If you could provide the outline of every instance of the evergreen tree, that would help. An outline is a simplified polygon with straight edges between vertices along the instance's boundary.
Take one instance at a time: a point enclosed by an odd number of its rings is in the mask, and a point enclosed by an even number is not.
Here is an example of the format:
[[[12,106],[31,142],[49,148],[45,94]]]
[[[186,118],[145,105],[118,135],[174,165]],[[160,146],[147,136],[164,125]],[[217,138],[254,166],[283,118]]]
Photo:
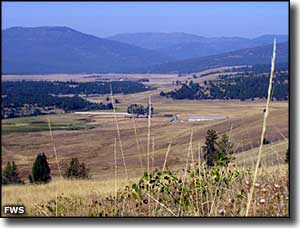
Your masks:
[[[72,158],[72,159],[69,164],[69,165],[66,170],[65,175],[66,178],[89,178],[89,169],[87,169],[84,163],[82,163],[80,164],[79,160],[76,158]]]
[[[47,156],[43,153],[39,153],[41,154],[38,154],[36,159],[33,165],[32,170],[32,176],[29,177],[31,183],[47,183],[52,180],[50,174],[51,170],[48,163],[47,158]]]
[[[108,103],[106,106],[106,109],[113,109],[113,107],[112,103]]]
[[[225,134],[223,134],[221,138],[216,144],[216,149],[217,151],[216,156],[217,154],[216,160],[216,164],[223,166],[227,166],[230,162],[230,161],[234,159],[232,155],[233,153],[233,142],[232,144],[229,140],[229,137]]]
[[[138,116],[139,115],[143,115],[147,112],[147,108],[146,110],[143,105],[137,104],[132,104],[128,107],[127,111],[128,113],[135,114]]]
[[[265,145],[270,143],[270,141],[265,138],[263,140],[263,144]]]
[[[207,165],[208,166],[214,166],[215,164],[216,156],[217,158],[216,151],[216,141],[218,138],[217,134],[215,130],[210,129],[210,130],[207,131],[206,141],[205,142],[205,146],[203,147],[204,153],[204,158],[206,159]]]
[[[8,161],[6,166],[3,172],[2,180],[2,184],[6,185],[7,184],[20,184],[25,183],[20,179],[19,174],[17,168],[17,167],[14,161],[12,163],[9,161]]]

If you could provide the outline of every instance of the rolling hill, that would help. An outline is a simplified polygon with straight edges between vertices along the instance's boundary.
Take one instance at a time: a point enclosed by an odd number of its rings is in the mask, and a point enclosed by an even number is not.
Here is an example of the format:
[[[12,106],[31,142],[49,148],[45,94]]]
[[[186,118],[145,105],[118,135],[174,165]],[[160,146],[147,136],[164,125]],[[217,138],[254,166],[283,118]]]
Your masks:
[[[37,27],[33,28],[17,27],[2,30],[2,74],[24,74],[85,73],[119,73],[152,72],[156,73],[183,72],[193,72],[214,67],[245,64],[264,64],[269,63],[272,50],[272,46],[256,47],[266,44],[272,43],[274,35],[266,35],[251,39],[236,37],[222,37],[208,38],[185,33],[148,33],[122,34],[114,36],[109,39],[100,38],[82,33],[67,27]],[[282,52],[279,53],[279,61],[287,62],[288,50],[286,42],[282,47]],[[289,37],[283,35],[276,36],[279,42],[284,41]],[[255,46],[255,48],[247,48],[250,47]]]
[[[119,42],[100,38],[90,35],[84,34],[67,27],[38,27],[32,28],[15,27],[2,30],[2,74],[39,74],[62,73],[90,73],[125,72],[134,67],[139,66],[139,67],[166,62],[171,59],[161,54],[156,51],[150,50]]]
[[[191,34],[176,32],[178,33],[163,33],[150,32],[146,33],[125,33],[117,34],[106,38],[108,39],[116,41],[135,45],[143,48],[155,50],[170,47],[177,44],[193,42],[200,42],[205,40],[206,38],[204,37]]]
[[[178,61],[162,64],[156,65],[139,70],[140,72],[155,73],[187,73],[198,72],[203,70],[225,66],[245,65],[262,64],[270,64],[272,55],[273,45],[267,45],[253,48],[248,48],[216,55],[209,56]],[[286,42],[277,44],[277,54],[276,63],[288,63],[289,54],[288,51],[288,42]]]
[[[155,50],[161,53],[172,57],[178,60],[181,60],[190,58],[208,56],[241,49],[266,45],[272,43],[275,36],[278,42],[285,42],[289,39],[287,35],[265,35],[252,39],[237,37],[206,37],[184,33],[128,33],[124,34],[119,34],[106,38],[113,40],[130,44],[149,49]]]

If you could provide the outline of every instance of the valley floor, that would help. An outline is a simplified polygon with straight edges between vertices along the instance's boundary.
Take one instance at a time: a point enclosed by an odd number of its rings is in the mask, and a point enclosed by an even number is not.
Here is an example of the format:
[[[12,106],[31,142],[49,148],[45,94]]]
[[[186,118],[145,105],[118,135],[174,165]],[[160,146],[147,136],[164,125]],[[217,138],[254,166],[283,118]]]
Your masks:
[[[127,184],[125,166],[131,183],[142,177],[149,161],[151,170],[161,169],[165,161],[168,168],[174,170],[178,170],[185,166],[188,154],[189,146],[196,161],[204,157],[200,154],[200,149],[204,144],[207,130],[212,129],[216,130],[219,136],[226,133],[235,145],[234,164],[244,170],[248,168],[252,170],[256,162],[265,106],[265,101],[241,101],[231,100],[227,101],[213,100],[202,101],[192,100],[173,100],[158,96],[161,89],[173,88],[173,85],[164,84],[168,81],[158,79],[152,83],[162,87],[154,90],[136,94],[121,95],[117,94],[113,96],[122,102],[116,106],[116,112],[126,112],[128,105],[135,103],[142,103],[145,107],[151,94],[154,111],[149,132],[148,118],[131,118],[120,116],[106,116],[90,114],[85,115],[72,113],[26,117],[2,120],[2,170],[8,161],[15,161],[19,170],[21,178],[27,182],[34,161],[38,153],[43,153],[47,155],[51,170],[52,182],[46,185],[3,186],[2,204],[24,203],[29,209],[38,203],[44,203],[62,194],[66,196],[75,195],[82,197],[95,194],[106,195],[115,191],[115,161],[117,166],[117,188],[122,189]],[[279,173],[286,177],[288,168],[285,162],[288,145],[288,102],[271,102],[269,119],[267,125],[266,138],[269,144],[264,145],[262,157],[262,167],[259,171],[263,174],[267,170],[270,174],[275,175]],[[74,157],[78,158],[80,162],[84,162],[91,171],[92,179],[79,181],[61,180],[58,170],[58,163],[61,168]],[[225,119],[192,122],[187,120],[194,116],[221,116]],[[88,97],[91,101],[102,102],[107,96],[100,95]],[[171,122],[171,118],[175,114],[180,121]],[[53,141],[51,137],[49,129],[49,120],[52,129]],[[57,161],[53,150],[57,150],[58,160]],[[116,162],[114,156],[115,147],[117,154]]]

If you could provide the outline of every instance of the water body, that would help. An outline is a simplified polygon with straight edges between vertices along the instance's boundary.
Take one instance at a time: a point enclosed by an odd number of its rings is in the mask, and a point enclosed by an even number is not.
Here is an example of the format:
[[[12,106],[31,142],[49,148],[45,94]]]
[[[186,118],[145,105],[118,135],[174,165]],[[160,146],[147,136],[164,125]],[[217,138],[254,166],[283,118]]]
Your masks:
[[[221,116],[193,116],[189,118],[188,121],[189,122],[202,121],[217,120],[222,120],[226,118],[227,117]]]

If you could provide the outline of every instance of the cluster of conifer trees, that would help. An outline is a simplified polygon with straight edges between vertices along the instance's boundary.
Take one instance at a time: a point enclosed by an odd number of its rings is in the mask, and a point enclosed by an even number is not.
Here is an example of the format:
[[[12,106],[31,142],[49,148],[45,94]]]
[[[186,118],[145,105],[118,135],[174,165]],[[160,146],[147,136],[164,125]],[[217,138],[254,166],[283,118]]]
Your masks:
[[[83,98],[84,96],[88,96],[91,94],[109,94],[111,89],[113,93],[125,93],[123,94],[142,92],[150,89],[141,83],[129,81],[97,82],[79,82],[69,81],[65,82],[61,81],[4,81],[2,85],[2,117],[9,118],[27,115],[38,115],[42,113],[39,108],[44,109],[62,109],[67,112],[69,111],[84,110],[99,110],[112,109],[113,107],[111,103],[103,104],[105,103],[93,103]],[[33,106],[32,111],[27,108]],[[69,95],[67,96],[61,96],[63,95]]]
[[[199,84],[192,81],[188,83],[183,84],[180,88],[170,92],[161,92],[160,95],[168,98],[179,99],[238,99],[242,100],[259,98],[261,99],[267,97],[268,88],[269,84],[269,76],[264,74],[257,75],[252,73],[248,73],[250,74],[239,76],[241,75],[220,75],[218,80],[204,81],[204,85],[200,86]],[[278,73],[273,81],[273,85],[272,98],[278,100],[288,100],[289,95],[288,82],[288,73]]]
[[[51,181],[51,169],[48,162],[47,157],[44,153],[37,154],[37,156],[33,164],[32,169],[32,173],[28,177],[30,183],[38,184],[47,183]],[[72,178],[79,179],[83,179],[90,178],[90,170],[86,167],[85,163],[80,163],[77,158],[72,158],[69,164],[65,165],[64,169],[64,173],[62,174],[65,178],[74,179]],[[2,185],[15,184],[25,184],[25,181],[21,179],[18,169],[14,161],[8,161],[6,166],[3,172],[2,179]]]

